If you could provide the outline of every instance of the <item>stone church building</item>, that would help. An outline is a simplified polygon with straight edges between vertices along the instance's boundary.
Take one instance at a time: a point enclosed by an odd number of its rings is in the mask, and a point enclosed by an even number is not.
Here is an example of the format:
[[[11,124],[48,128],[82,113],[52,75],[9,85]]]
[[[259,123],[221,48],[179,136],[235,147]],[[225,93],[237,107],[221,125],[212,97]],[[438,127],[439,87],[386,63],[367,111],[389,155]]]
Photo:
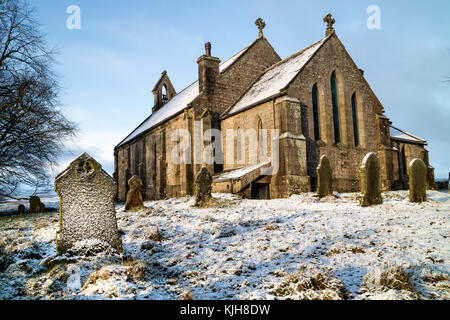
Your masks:
[[[213,192],[241,193],[252,198],[282,198],[297,193],[315,191],[317,183],[316,169],[321,155],[328,155],[333,171],[333,189],[340,192],[358,191],[360,187],[359,167],[365,155],[370,152],[377,152],[382,169],[382,182],[384,190],[401,189],[408,185],[407,166],[413,158],[422,158],[429,167],[429,184],[434,183],[433,170],[429,165],[426,141],[394,127],[384,113],[384,108],[364,77],[364,72],[355,64],[333,29],[334,20],[328,14],[323,21],[327,23],[326,36],[308,47],[282,60],[263,34],[264,22],[258,18],[259,38],[224,62],[211,55],[211,44],[205,44],[206,53],[198,58],[198,80],[177,93],[165,70],[153,88],[154,104],[151,115],[115,147],[115,178],[118,184],[118,201],[125,201],[128,179],[137,174],[143,181],[142,192],[146,201],[193,194],[195,176],[205,165],[213,176]],[[173,132],[188,131],[189,148],[180,150],[181,138]],[[213,140],[217,147],[210,153],[215,161],[206,161],[203,156]],[[181,156],[182,161],[173,161],[173,149]],[[211,129],[220,129],[220,136],[210,136]],[[249,132],[255,132],[256,140],[251,138]],[[277,151],[276,167],[273,161]]]

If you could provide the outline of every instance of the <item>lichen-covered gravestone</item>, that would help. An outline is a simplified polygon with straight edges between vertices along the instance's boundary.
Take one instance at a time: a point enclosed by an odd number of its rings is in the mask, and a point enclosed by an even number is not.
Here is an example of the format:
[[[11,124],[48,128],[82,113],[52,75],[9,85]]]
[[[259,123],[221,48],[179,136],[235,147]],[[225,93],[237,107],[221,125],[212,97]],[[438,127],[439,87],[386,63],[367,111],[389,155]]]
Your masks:
[[[34,214],[35,213],[41,213],[44,211],[45,207],[44,205],[41,201],[39,197],[35,196],[31,196],[29,200],[30,208],[30,213]]]
[[[201,171],[197,174],[196,181],[196,193],[195,206],[202,206],[207,204],[212,198],[211,194],[212,188],[212,177],[207,168],[206,167],[202,167]]]
[[[26,210],[25,206],[22,204],[21,203],[18,207],[18,214],[24,214]]]
[[[119,236],[114,205],[114,199],[117,192],[115,181],[104,171],[99,163],[86,153],[76,159],[62,172],[55,179],[55,189],[60,199],[60,221],[59,225],[60,229],[57,233],[57,247],[58,253],[62,253],[73,246],[76,242],[93,239],[97,239],[108,243],[115,248],[122,252],[122,244]]]
[[[332,195],[332,171],[331,166],[329,160],[327,156],[323,155],[320,159],[319,165],[317,168],[317,179],[318,183],[317,188],[317,196],[320,198],[330,195]]]
[[[382,204],[381,188],[381,174],[379,162],[378,158],[376,154],[372,152],[366,155],[360,168],[361,188],[361,192],[360,205],[364,207],[378,204]]]
[[[409,167],[408,171],[409,177],[409,198],[410,202],[422,202],[427,201],[426,191],[427,183],[427,167],[423,161],[416,158],[411,161]]]
[[[133,176],[133,177],[129,179],[128,184],[130,188],[130,189],[127,194],[126,200],[125,211],[136,211],[145,208],[142,197],[141,191],[140,189],[142,185],[142,183],[141,179],[137,176]]]

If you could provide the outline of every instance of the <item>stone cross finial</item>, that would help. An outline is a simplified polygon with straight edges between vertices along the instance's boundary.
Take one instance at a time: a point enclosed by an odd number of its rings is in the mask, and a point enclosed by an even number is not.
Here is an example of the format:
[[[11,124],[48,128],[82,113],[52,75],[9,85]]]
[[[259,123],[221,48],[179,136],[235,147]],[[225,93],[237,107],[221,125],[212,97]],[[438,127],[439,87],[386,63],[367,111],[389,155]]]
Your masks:
[[[335,20],[330,13],[326,15],[323,20],[326,24],[327,22],[326,36],[330,35],[330,34],[334,33],[334,29],[333,26],[335,22]]]
[[[260,38],[263,37],[263,29],[264,29],[266,25],[262,18],[258,18],[255,22],[255,25],[258,27],[259,31],[259,36]]]

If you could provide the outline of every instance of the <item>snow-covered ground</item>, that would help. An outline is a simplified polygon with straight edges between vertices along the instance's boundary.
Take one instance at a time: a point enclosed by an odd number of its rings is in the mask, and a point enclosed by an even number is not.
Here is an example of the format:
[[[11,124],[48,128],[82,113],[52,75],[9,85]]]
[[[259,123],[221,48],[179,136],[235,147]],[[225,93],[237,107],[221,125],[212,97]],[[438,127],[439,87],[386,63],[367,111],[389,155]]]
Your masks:
[[[58,213],[0,217],[0,299],[177,299],[189,290],[195,299],[450,299],[450,244],[449,240],[450,194],[436,191],[428,192],[428,203],[414,204],[407,202],[408,191],[383,193],[384,205],[363,208],[359,207],[356,194],[339,194],[319,201],[310,193],[277,200],[241,200],[234,195],[214,194],[216,200],[211,208],[193,208],[194,198],[188,197],[159,201],[145,202],[148,209],[137,212],[123,212],[123,205],[117,205],[118,226],[122,236],[124,253],[120,255],[107,245],[95,241],[83,242],[63,256],[55,257],[55,236],[58,226]]]

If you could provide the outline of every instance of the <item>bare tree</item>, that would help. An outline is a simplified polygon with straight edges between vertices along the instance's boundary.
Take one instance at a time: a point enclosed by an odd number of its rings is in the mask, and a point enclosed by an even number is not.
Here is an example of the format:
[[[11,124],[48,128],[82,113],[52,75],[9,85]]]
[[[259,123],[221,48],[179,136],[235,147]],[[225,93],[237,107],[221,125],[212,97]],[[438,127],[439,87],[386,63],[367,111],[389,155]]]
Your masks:
[[[64,141],[76,133],[77,127],[62,114],[58,98],[60,91],[58,79],[53,70],[55,50],[48,48],[43,35],[39,29],[39,24],[33,19],[33,11],[25,0],[0,0],[0,196],[7,196],[12,197],[20,185],[34,186],[36,190],[48,185],[50,168],[55,164],[64,147]]]

